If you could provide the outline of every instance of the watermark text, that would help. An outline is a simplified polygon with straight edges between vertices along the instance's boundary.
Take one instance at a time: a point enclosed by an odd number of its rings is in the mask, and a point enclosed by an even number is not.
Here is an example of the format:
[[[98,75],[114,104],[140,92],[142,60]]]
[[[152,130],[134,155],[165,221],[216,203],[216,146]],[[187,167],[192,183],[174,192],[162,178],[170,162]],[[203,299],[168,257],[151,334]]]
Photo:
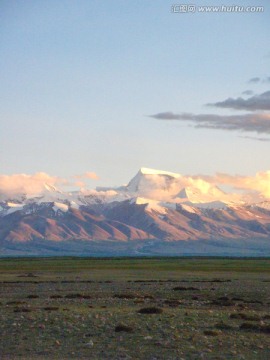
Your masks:
[[[206,6],[199,6],[188,4],[173,4],[171,7],[171,12],[174,13],[194,13],[196,12],[203,13],[251,13],[264,12],[264,7],[262,6],[246,6],[234,5]]]

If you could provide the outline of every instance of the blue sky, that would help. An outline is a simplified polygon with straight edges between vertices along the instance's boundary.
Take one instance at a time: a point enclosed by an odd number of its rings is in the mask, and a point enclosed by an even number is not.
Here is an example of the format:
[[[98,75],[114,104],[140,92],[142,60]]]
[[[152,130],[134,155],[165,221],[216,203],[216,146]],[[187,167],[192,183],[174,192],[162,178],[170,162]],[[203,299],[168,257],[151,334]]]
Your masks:
[[[269,151],[270,142],[257,140],[252,138],[270,139],[268,131],[260,133],[240,130],[228,131],[223,129],[195,128],[192,122],[156,118],[148,116],[170,112],[176,114],[186,113],[199,114],[234,115],[246,114],[247,110],[204,105],[240,97],[247,98],[269,91],[270,83],[267,79],[270,75],[269,17],[270,5],[267,1],[237,1],[238,6],[264,6],[264,12],[250,13],[237,12],[233,13],[171,13],[171,5],[179,3],[165,0],[123,1],[60,0],[32,1],[2,0],[0,4],[0,94],[1,98],[0,117],[0,158],[2,174],[44,172],[66,178],[89,171],[97,174],[101,180],[89,180],[89,186],[121,184],[129,180],[140,167],[149,167],[187,174],[212,174],[219,172],[234,174],[252,175],[259,171],[270,170]],[[235,5],[234,3],[214,0],[210,3],[202,1],[186,2],[199,6]],[[253,90],[253,95],[242,95],[244,90]],[[260,80],[248,82],[257,76]]]

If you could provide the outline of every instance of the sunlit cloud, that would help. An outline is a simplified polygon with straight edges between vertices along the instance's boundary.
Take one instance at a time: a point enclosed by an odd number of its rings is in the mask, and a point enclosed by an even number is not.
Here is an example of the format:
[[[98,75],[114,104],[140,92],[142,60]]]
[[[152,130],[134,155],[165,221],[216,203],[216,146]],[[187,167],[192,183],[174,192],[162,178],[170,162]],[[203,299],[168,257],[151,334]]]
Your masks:
[[[202,175],[197,178],[204,178],[208,182],[219,185],[229,185],[235,189],[249,191],[249,192],[254,191],[266,198],[270,198],[270,170],[265,172],[258,172],[255,176],[227,175],[229,174],[218,173],[213,176],[206,176]]]
[[[75,186],[80,188],[84,188],[86,184],[84,183],[86,182],[80,181],[76,181],[74,184]]]
[[[92,172],[86,172],[84,175],[85,178],[97,180],[99,179],[99,177],[96,173]]]
[[[81,179],[86,179],[99,180],[99,176],[94,172],[86,172],[83,174],[79,175],[75,175],[74,178]]]
[[[140,196],[157,199],[161,201],[166,201],[179,202],[179,195],[182,189],[192,189],[192,196],[195,203],[197,199],[207,201],[220,200],[237,202],[243,199],[239,191],[240,190],[245,194],[257,200],[270,199],[270,171],[259,172],[253,176],[230,175],[222,173],[218,173],[212,176],[204,175],[191,176],[187,175],[180,175],[168,181],[167,177],[149,175],[140,190]],[[118,191],[116,188],[98,189],[86,189],[85,181],[79,180],[71,182],[67,180],[41,172],[32,175],[22,174],[4,175],[0,175],[0,194],[4,199],[8,197],[12,199],[13,196],[26,194],[29,196],[36,196],[54,187],[56,191],[60,191],[68,187],[70,192],[70,187],[75,188],[81,188],[82,193],[86,196],[95,196],[97,193],[99,196],[117,198]],[[223,191],[224,187],[230,187],[231,191],[227,193]]]
[[[61,178],[56,176],[52,176],[44,172],[40,172],[35,174],[24,174],[0,175],[0,194],[8,197],[12,197],[19,194],[27,194],[31,196],[36,196],[40,194],[50,187],[56,188],[56,190],[63,188],[79,188],[85,188],[86,186],[84,179],[92,179],[96,180],[100,178],[93,172],[87,172],[81,175],[76,175],[68,179]]]
[[[68,185],[67,179],[58,178],[60,177],[51,176],[43,172],[40,172],[32,175],[26,174],[0,175],[0,193],[10,196],[17,194],[25,194],[25,193],[33,195],[38,194],[45,189],[45,185],[47,185],[55,187],[59,186]]]

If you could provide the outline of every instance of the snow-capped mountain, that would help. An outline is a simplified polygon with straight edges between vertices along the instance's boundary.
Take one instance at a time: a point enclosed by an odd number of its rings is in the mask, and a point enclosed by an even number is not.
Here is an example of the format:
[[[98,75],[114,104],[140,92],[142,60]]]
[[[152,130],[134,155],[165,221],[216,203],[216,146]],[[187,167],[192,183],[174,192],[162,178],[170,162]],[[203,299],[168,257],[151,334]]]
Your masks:
[[[179,185],[180,185],[179,180],[181,177],[181,175],[169,172],[162,171],[145,168],[141,168],[134,178],[127,184],[126,190],[132,193],[136,193],[142,195],[152,194],[153,191],[158,191],[160,192],[159,196],[158,194],[155,195],[161,197],[165,195],[165,196],[169,194],[174,194]]]
[[[116,188],[98,188],[94,190],[85,190],[70,192],[64,192],[46,183],[38,193],[13,194],[12,198],[1,198],[0,205],[0,243],[29,242],[39,240],[57,241],[70,240],[113,240],[117,241],[140,240],[158,240],[165,241],[227,239],[251,239],[255,238],[270,239],[270,202],[266,201],[252,204],[245,204],[240,196],[226,193],[214,185],[204,180],[184,177],[179,174],[145,168],[141,168],[135,176],[127,185]]]

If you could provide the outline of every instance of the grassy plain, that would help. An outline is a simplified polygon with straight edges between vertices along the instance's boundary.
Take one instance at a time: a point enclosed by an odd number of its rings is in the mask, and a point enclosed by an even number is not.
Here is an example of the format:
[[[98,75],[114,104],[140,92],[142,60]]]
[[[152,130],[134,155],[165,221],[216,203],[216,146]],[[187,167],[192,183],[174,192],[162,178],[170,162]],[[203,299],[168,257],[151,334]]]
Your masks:
[[[270,359],[270,259],[189,258],[131,258],[109,259],[69,258],[18,258],[18,259],[0,259],[0,359],[7,359],[176,359]]]

